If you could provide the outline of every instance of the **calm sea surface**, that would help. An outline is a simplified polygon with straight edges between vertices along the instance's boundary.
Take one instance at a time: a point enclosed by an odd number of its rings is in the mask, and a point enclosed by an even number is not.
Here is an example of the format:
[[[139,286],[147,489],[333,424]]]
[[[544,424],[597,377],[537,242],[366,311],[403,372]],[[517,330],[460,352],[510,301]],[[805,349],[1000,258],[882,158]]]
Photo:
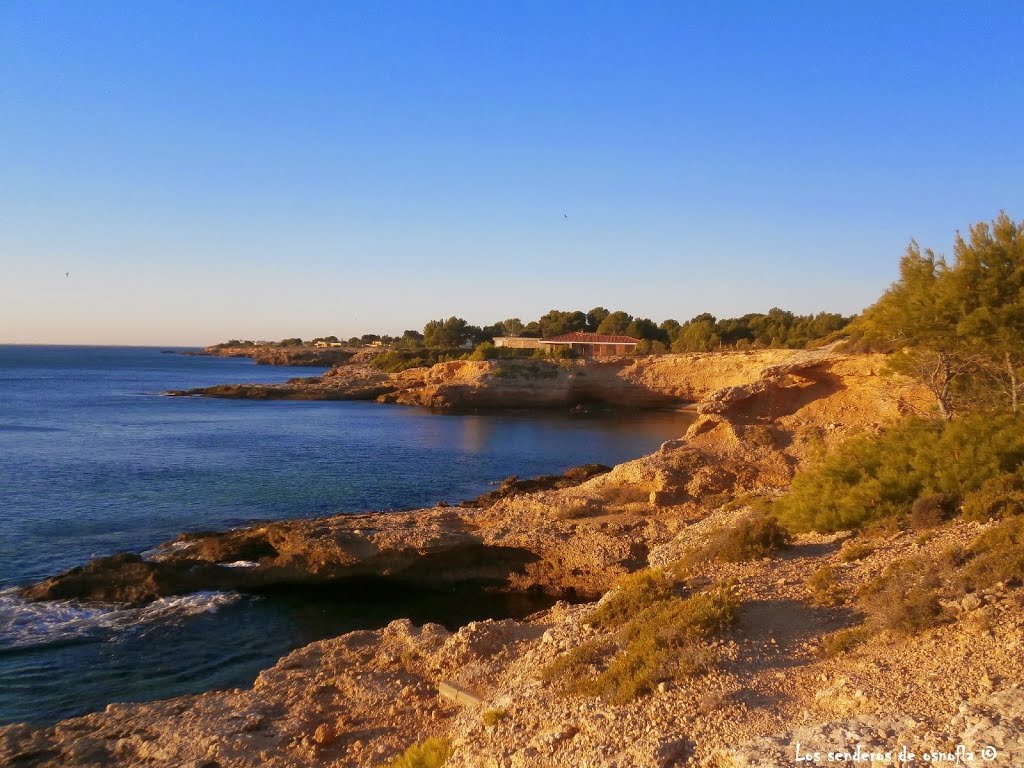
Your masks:
[[[446,599],[436,595],[391,595],[357,599],[329,592],[287,594],[260,598],[215,592],[170,599],[136,610],[68,604],[28,604],[14,597],[12,588],[117,551],[142,551],[183,531],[222,529],[262,520],[425,506],[442,499],[453,502],[479,494],[510,474],[541,475],[588,462],[615,463],[647,453],[686,430],[687,418],[673,414],[638,414],[576,420],[560,415],[440,415],[409,408],[345,402],[264,402],[162,397],[159,392],[230,382],[270,382],[319,373],[317,369],[254,366],[250,360],[180,356],[156,348],[0,347],[0,722],[46,721],[99,709],[111,702],[149,699],[251,683],[256,673],[296,646],[354,629],[380,626],[399,616],[454,626],[479,617],[524,614],[542,606],[528,599]]]

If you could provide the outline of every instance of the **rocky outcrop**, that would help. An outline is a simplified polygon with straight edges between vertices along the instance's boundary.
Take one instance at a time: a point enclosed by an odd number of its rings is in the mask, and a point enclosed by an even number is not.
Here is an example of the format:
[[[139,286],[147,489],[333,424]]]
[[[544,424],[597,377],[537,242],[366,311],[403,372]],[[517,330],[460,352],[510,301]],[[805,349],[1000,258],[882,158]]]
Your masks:
[[[224,357],[250,357],[258,365],[271,365],[327,367],[348,363],[359,350],[351,348],[337,347],[318,348],[311,346],[294,346],[282,347],[266,345],[244,346],[225,346],[215,345],[196,352],[185,352],[184,355]]]
[[[539,491],[569,488],[611,471],[611,467],[601,464],[589,464],[568,469],[561,475],[549,475],[522,480],[515,476],[507,477],[496,490],[482,494],[475,499],[463,502],[462,506],[485,508],[492,506],[499,501],[515,496]]]
[[[164,393],[171,396],[200,396],[230,399],[279,400],[333,400],[372,401],[394,392],[398,385],[394,381],[392,376],[362,364],[348,364],[333,368],[321,376],[296,378],[282,384],[226,384],[188,390],[172,390]]]
[[[291,585],[351,584],[355,588],[370,580],[419,589],[482,588],[509,591],[540,591],[558,595],[599,594],[606,586],[597,566],[568,578],[554,564],[538,565],[546,557],[559,557],[552,545],[564,542],[561,536],[530,549],[478,526],[472,510],[489,508],[523,494],[571,488],[611,470],[605,465],[584,465],[559,475],[523,480],[510,476],[498,489],[455,507],[361,515],[348,514],[313,520],[286,521],[222,532],[183,534],[146,557],[131,552],[105,557],[24,589],[23,596],[34,600],[72,599],[139,604],[167,596],[206,590],[257,591]],[[627,566],[635,561],[634,553],[626,546]]]
[[[734,402],[778,386],[787,377],[799,377],[804,372],[823,371],[841,357],[829,349],[811,351],[777,350],[582,360],[544,360],[452,361],[392,374],[382,373],[362,363],[338,366],[321,376],[273,385],[228,385],[173,392],[169,394],[258,399],[341,400],[364,400],[458,410],[525,408],[550,408],[569,409],[586,403],[618,408],[678,408],[706,402],[707,412],[718,412]]]

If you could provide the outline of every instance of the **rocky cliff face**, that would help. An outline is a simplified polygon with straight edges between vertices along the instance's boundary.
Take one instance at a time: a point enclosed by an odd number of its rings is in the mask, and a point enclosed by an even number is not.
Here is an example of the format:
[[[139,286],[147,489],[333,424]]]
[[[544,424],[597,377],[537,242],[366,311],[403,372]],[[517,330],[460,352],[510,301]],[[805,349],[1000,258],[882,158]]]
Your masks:
[[[267,399],[369,400],[442,409],[567,408],[585,403],[624,408],[651,408],[678,407],[702,402],[713,396],[721,398],[720,405],[752,395],[751,387],[770,388],[787,376],[829,365],[842,357],[830,351],[765,350],[754,352],[672,355],[602,360],[559,360],[454,361],[388,375],[361,363],[337,366],[322,376],[276,385],[227,385],[171,393],[220,397]]]

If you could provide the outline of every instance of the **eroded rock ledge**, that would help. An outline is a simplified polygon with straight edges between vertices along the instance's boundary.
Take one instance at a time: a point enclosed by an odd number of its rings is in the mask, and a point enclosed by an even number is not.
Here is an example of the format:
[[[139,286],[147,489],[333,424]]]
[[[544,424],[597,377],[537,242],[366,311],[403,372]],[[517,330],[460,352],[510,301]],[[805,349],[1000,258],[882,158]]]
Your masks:
[[[226,532],[183,535],[147,558],[129,553],[101,559],[25,589],[28,599],[82,599],[136,603],[203,589],[254,590],[297,584],[342,584],[368,578],[439,589],[462,585],[507,591],[539,591],[553,596],[586,597],[601,595],[623,573],[643,566],[650,549],[670,539],[679,529],[701,515],[708,501],[753,490],[784,488],[808,441],[828,440],[856,427],[872,427],[898,415],[913,390],[906,382],[876,383],[877,358],[778,350],[748,354],[670,356],[595,368],[606,373],[635,369],[633,380],[681,399],[697,398],[700,415],[686,438],[666,443],[657,453],[606,472],[582,472],[540,483],[517,481],[467,507],[439,507],[403,512],[374,513],[268,523]],[[447,363],[429,370],[430,376],[447,377],[445,386],[494,397],[496,374],[481,377],[478,363],[460,384],[466,363]],[[558,369],[591,376],[591,367]]]
[[[23,596],[34,600],[70,599],[139,604],[163,597],[205,590],[255,591],[293,585],[359,584],[368,580],[381,580],[418,589],[480,588],[507,591],[538,591],[558,596],[575,597],[577,588],[584,596],[598,595],[604,586],[596,567],[563,579],[555,563],[540,564],[552,551],[551,547],[529,547],[500,535],[491,535],[475,514],[526,493],[571,488],[611,470],[598,464],[573,468],[561,475],[522,480],[511,476],[496,490],[452,508],[445,505],[423,510],[367,514],[346,514],[317,519],[276,522],[227,531],[183,534],[147,555],[124,553],[102,558],[24,589]],[[617,554],[625,567],[635,562],[628,548]]]
[[[383,373],[357,360],[334,368],[321,376],[295,379],[283,384],[228,384],[189,390],[172,390],[170,395],[252,399],[335,400],[367,400],[444,409],[569,408],[583,404],[597,404],[617,408],[676,408],[702,402],[718,393],[733,400],[742,396],[746,388],[776,386],[786,375],[799,375],[827,365],[838,358],[830,349],[807,351],[781,350],[655,356],[601,360],[534,360],[454,361],[392,374]]]

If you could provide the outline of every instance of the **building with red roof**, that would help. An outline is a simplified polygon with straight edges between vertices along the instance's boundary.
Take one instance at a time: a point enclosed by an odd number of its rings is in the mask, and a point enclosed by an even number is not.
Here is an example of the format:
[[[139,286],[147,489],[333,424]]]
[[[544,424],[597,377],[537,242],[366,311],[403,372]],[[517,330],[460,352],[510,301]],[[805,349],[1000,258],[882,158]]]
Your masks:
[[[495,346],[522,349],[542,349],[552,352],[569,349],[582,356],[591,357],[606,357],[626,355],[632,352],[639,340],[630,336],[579,332],[572,332],[544,338],[520,337],[498,337],[494,339]]]
[[[592,357],[606,357],[624,355],[631,353],[640,339],[624,335],[601,334],[581,332],[572,332],[542,339],[541,345],[548,350],[570,349],[583,356]]]

